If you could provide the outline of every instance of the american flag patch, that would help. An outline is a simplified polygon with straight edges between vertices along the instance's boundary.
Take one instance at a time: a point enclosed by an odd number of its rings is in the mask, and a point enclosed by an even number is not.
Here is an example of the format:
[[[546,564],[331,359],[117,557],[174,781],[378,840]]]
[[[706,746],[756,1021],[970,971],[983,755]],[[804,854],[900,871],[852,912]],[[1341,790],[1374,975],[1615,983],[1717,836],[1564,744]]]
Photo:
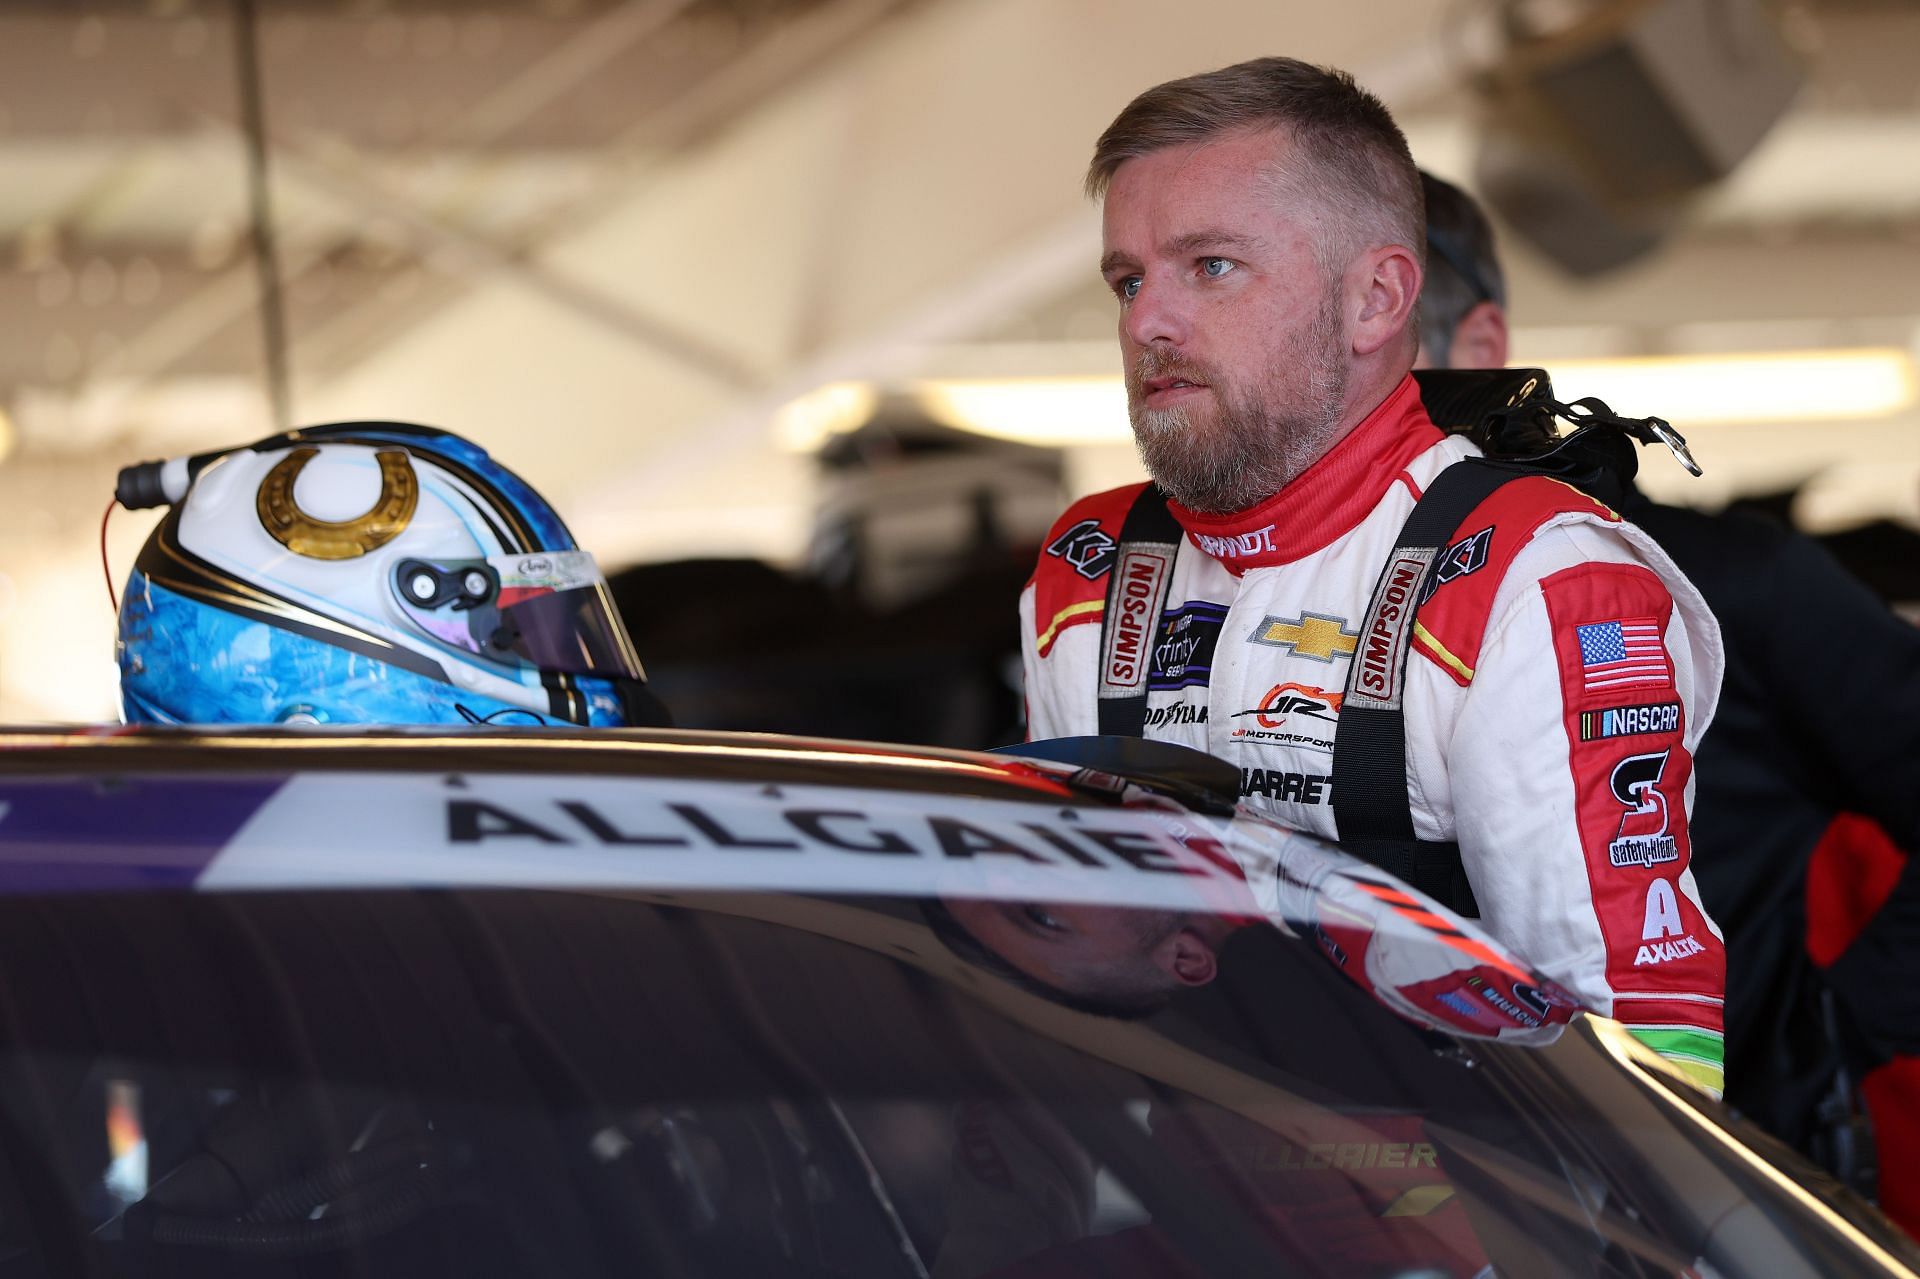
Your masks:
[[[1673,678],[1672,666],[1664,648],[1660,627],[1655,619],[1642,617],[1581,625],[1576,628],[1581,657],[1584,690],[1589,692],[1614,689],[1634,685],[1671,685]]]

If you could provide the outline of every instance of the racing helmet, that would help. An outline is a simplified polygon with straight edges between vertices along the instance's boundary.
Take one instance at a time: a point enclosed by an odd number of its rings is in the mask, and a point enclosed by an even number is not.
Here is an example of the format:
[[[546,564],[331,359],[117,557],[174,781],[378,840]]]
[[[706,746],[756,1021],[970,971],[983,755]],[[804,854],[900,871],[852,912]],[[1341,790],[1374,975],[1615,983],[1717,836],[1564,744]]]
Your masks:
[[[444,430],[403,423],[357,422],[301,429],[232,450],[126,468],[115,496],[127,507],[171,506],[137,557],[118,615],[117,657],[124,716],[129,722],[295,724],[556,724],[613,727],[665,724],[666,712],[645,688],[645,674],[592,555],[578,547],[557,514],[530,486],[471,442]]]

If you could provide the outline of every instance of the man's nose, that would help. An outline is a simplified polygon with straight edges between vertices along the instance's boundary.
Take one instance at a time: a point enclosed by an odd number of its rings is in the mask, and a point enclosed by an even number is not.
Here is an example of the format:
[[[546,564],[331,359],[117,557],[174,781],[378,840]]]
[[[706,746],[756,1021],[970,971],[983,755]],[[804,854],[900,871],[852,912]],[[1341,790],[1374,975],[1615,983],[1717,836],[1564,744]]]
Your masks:
[[[1133,344],[1144,347],[1156,342],[1165,342],[1177,347],[1183,345],[1191,334],[1191,320],[1187,306],[1178,289],[1161,282],[1143,281],[1124,313],[1123,332]]]

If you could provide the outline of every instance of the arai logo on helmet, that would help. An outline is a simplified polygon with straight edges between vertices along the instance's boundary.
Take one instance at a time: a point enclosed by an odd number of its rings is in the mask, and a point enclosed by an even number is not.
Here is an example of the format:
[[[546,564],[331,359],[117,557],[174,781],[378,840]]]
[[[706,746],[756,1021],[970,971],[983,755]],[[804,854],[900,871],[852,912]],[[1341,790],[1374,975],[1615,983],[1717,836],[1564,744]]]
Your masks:
[[[543,556],[531,556],[521,560],[517,566],[518,573],[529,578],[545,578],[553,575],[554,567],[552,560]]]

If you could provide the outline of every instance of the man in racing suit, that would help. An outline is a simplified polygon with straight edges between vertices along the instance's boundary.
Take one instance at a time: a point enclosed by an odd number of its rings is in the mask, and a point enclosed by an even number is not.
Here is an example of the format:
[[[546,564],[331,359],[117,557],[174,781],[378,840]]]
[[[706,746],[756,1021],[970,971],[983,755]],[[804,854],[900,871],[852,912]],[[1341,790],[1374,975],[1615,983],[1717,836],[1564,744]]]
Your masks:
[[[1435,477],[1474,448],[1434,428],[1411,377],[1424,236],[1418,173],[1386,108],[1342,74],[1274,57],[1159,86],[1129,104],[1098,143],[1088,188],[1103,198],[1103,273],[1120,304],[1120,337],[1136,442],[1184,535],[1170,563],[1132,562],[1114,583],[1115,617],[1105,619],[1124,520],[1142,485],[1080,500],[1053,527],[1020,606],[1031,737],[1098,733],[1102,690],[1144,683],[1144,734],[1209,751],[1239,766],[1243,797],[1288,825],[1337,839],[1331,763],[1349,682],[1404,709],[1407,799],[1418,839],[1454,842],[1487,928],[1597,1011],[1616,1017],[1705,1088],[1720,1088],[1724,952],[1688,869],[1691,753],[1712,713],[1723,663],[1716,626],[1698,595],[1655,544],[1597,501],[1545,476],[1510,481],[1471,512],[1426,577],[1409,576],[1403,595],[1430,589],[1411,628],[1404,680],[1392,658],[1406,610],[1368,610],[1403,523]]]

